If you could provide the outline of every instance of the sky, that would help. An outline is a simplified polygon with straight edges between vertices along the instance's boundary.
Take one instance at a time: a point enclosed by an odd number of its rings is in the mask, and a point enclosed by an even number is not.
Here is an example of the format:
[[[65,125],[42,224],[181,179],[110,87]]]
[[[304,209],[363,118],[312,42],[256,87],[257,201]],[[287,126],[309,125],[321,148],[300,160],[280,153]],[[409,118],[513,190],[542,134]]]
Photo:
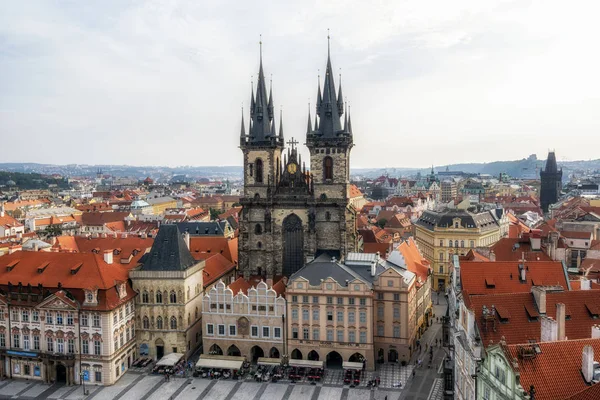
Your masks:
[[[275,109],[282,111],[285,136],[304,141],[309,104],[313,119],[318,76],[326,66],[328,28],[334,72],[341,73],[344,95],[351,110],[355,144],[351,157],[352,167],[422,167],[455,163],[521,159],[533,153],[544,159],[549,149],[556,149],[558,161],[600,158],[600,54],[598,50],[600,1],[393,0],[262,1],[190,0],[144,1],[128,0],[60,1],[8,0],[0,2],[0,144],[0,162],[19,162],[190,166],[242,165],[242,155],[238,147],[242,106],[247,116],[252,81],[256,82],[259,59],[259,39],[262,34],[264,71],[272,79]]]

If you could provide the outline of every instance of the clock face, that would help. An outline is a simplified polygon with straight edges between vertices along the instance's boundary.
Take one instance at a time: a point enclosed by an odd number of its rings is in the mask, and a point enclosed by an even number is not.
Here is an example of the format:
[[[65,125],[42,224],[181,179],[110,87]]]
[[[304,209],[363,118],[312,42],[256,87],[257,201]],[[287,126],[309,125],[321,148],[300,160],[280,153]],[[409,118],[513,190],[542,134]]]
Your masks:
[[[294,163],[292,163],[288,165],[287,169],[290,174],[294,174],[297,170],[297,165]]]

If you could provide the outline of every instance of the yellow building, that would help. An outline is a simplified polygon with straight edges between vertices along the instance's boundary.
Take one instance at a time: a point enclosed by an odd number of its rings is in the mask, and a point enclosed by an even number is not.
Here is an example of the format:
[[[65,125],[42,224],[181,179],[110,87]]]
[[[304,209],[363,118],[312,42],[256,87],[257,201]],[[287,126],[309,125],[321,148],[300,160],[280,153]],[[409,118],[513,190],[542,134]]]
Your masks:
[[[465,255],[470,249],[478,247],[489,247],[508,234],[509,221],[502,209],[475,212],[459,209],[448,209],[441,211],[425,211],[415,225],[415,238],[422,255],[429,261],[433,270],[433,289],[444,289],[449,279],[449,271],[450,261],[453,254]]]
[[[167,196],[163,197],[149,198],[145,201],[150,204],[152,207],[153,212],[151,213],[154,215],[159,215],[164,213],[166,209],[173,208],[177,208],[177,200]]]

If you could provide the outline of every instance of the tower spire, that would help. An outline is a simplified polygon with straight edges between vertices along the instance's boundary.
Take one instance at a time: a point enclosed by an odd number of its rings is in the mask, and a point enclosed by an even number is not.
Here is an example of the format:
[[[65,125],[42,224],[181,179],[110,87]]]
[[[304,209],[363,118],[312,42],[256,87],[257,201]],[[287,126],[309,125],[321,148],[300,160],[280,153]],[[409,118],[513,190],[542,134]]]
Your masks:
[[[343,112],[343,100],[339,103],[336,91],[330,54],[330,35],[328,30],[327,40],[328,38],[328,53],[325,77],[323,88],[322,100],[317,99],[317,110],[320,126],[319,131],[319,135],[326,137],[336,137],[342,131],[342,127],[340,117]],[[320,83],[319,85],[318,97],[320,97]]]
[[[273,105],[272,82],[272,75],[271,73],[270,85],[269,96],[268,105],[267,109],[268,108],[269,119],[272,120],[273,118]]]
[[[273,99],[271,90],[270,97],[267,96],[266,83],[263,65],[262,42],[262,34],[259,43],[259,68],[258,79],[256,89],[256,95],[252,91],[251,100],[251,117],[248,134],[250,143],[263,142],[269,138],[274,130],[271,126],[271,121],[273,118],[272,105]]]
[[[341,68],[340,67],[339,82],[339,87],[337,101],[338,111],[340,115],[343,115],[344,111],[344,104],[342,90],[341,70]]]
[[[311,132],[312,130],[311,116],[310,111],[310,101],[308,104],[308,115],[307,130],[307,134]]]
[[[280,121],[279,130],[278,137],[279,135],[279,139],[283,144],[284,138],[283,130],[282,117],[282,108],[280,108]]]
[[[352,107],[348,106],[348,131],[351,136],[353,134],[352,129],[351,119],[351,115],[350,110],[351,112],[351,108]]]
[[[243,105],[242,107],[241,124],[240,143],[241,145],[245,144],[246,138],[246,133],[244,121],[244,115]]]

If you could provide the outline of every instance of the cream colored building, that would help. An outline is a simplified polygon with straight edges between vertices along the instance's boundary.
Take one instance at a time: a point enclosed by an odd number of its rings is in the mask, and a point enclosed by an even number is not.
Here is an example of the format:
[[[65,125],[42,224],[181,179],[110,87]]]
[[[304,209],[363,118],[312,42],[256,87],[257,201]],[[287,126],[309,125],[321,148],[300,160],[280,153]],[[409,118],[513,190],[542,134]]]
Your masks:
[[[429,261],[433,271],[433,289],[444,289],[449,281],[449,273],[452,254],[464,255],[471,249],[478,247],[489,247],[508,234],[509,221],[506,214],[497,209],[476,212],[460,209],[446,209],[442,211],[425,211],[415,225],[415,239],[423,256]]]
[[[176,225],[162,225],[156,237],[152,249],[140,260],[142,265],[129,273],[135,290],[139,293],[136,303],[136,313],[137,339],[140,355],[147,355],[158,360],[168,353],[183,353],[186,357],[192,354],[202,343],[202,326],[201,322],[203,287],[203,275],[204,261],[196,261],[192,256],[181,233]]]
[[[227,286],[221,280],[205,294],[203,302],[202,322],[204,327],[203,348],[204,353],[234,356],[244,356],[249,360],[255,361],[260,357],[279,358],[284,355],[284,327],[283,322],[286,309],[285,300],[281,295],[286,285],[281,281],[270,287],[265,282],[261,281],[251,283],[241,278]]]

